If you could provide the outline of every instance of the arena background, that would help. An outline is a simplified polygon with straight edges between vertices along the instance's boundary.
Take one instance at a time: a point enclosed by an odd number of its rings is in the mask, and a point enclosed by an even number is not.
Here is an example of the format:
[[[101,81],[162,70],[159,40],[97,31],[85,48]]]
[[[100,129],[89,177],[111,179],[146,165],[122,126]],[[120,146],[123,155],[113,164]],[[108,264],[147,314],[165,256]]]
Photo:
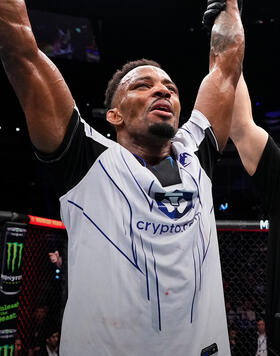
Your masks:
[[[113,1],[67,0],[28,0],[28,9],[86,18],[90,21],[100,55],[99,63],[55,57],[52,58],[63,74],[84,117],[88,121],[100,131],[113,135],[113,131],[102,117],[103,102],[106,85],[113,72],[128,60],[145,57],[158,60],[179,86],[183,109],[183,116],[188,117],[192,108],[200,82],[208,70],[209,36],[200,23],[207,1],[187,0],[175,0],[171,2],[142,0],[140,4],[126,0]],[[58,208],[51,192],[46,190],[42,173],[32,153],[32,149],[27,138],[24,116],[2,68],[0,68],[1,94],[0,139],[0,155],[2,171],[0,178],[0,209],[14,211],[55,218],[59,218]],[[264,127],[279,141],[280,120],[279,83],[280,43],[279,39],[280,19],[277,2],[258,1],[245,1],[243,14],[243,18],[246,35],[246,52],[244,64],[244,71],[251,95],[255,120]],[[263,213],[251,182],[241,167],[234,147],[229,144],[217,168],[214,183],[214,191],[216,214],[218,218],[244,219],[259,218]],[[221,204],[228,204],[228,210],[219,210]]]
[[[56,31],[59,26],[67,38],[67,24],[73,20],[70,34],[81,34],[86,25],[94,44],[94,47],[87,47],[87,54],[74,56],[66,51],[57,55],[52,54],[52,59],[61,71],[71,91],[84,118],[99,131],[114,138],[114,132],[104,119],[104,93],[107,83],[114,71],[127,61],[145,57],[158,61],[178,85],[183,106],[182,119],[187,118],[191,112],[200,82],[207,73],[208,69],[209,35],[200,22],[206,6],[206,1],[190,0],[174,0],[169,3],[157,0],[136,2],[125,0],[114,1],[102,0],[95,1],[85,0],[29,0],[27,5],[41,40],[49,38],[40,27],[40,21],[48,15],[56,19]],[[0,67],[1,96],[0,143],[1,172],[0,177],[0,210],[59,219],[59,209],[56,196],[43,169],[35,159],[28,136],[23,113],[3,71]],[[277,2],[248,1],[244,3],[243,18],[246,36],[246,51],[244,63],[244,73],[250,91],[255,121],[269,132],[278,144],[280,139],[279,65],[280,61],[280,19]],[[258,272],[265,270],[266,245],[267,235],[255,231],[257,238],[248,237],[247,232],[242,231],[235,234],[231,232],[220,242],[222,259],[225,257],[224,279],[226,296],[237,314],[230,319],[243,318],[243,324],[233,323],[240,330],[255,330],[255,322],[245,325],[246,319],[237,310],[238,306],[252,303],[256,318],[263,316],[263,306],[264,276]],[[217,166],[213,186],[216,219],[233,221],[244,220],[248,221],[266,219],[266,215],[261,206],[262,192],[257,192],[242,167],[234,146],[230,141]],[[251,271],[244,283],[243,273]],[[238,266],[239,270],[234,270],[231,266]],[[250,355],[244,351],[243,356]]]

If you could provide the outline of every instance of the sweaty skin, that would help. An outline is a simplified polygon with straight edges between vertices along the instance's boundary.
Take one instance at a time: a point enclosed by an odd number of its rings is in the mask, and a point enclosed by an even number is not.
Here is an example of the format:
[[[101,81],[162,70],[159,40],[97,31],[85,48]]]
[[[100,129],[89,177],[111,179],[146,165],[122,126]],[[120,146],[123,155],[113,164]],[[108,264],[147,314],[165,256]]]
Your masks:
[[[244,53],[244,32],[241,21],[237,3],[235,0],[231,1],[228,0],[226,11],[222,11],[216,20],[211,32],[210,56],[209,73],[204,79],[201,84],[195,105],[195,108],[201,111],[209,120],[216,135],[220,150],[224,148],[228,138],[231,122],[232,112],[236,87],[241,73],[242,64]]]
[[[247,86],[242,74],[237,87],[235,98],[232,122],[231,126],[230,135],[238,151],[244,167],[251,176],[255,173],[256,170],[268,139],[268,133],[262,128],[256,125],[253,120],[251,102]]]
[[[151,164],[157,163],[165,156],[170,154],[170,149],[171,143],[169,138],[155,137],[150,130],[155,124],[171,126],[174,133],[177,131],[181,107],[180,104],[178,90],[176,86],[165,72],[157,67],[149,66],[142,66],[136,68],[127,74],[121,82],[113,102],[116,103],[116,107],[108,111],[107,116],[107,120],[116,127],[117,133],[117,139],[120,144],[141,157]]]
[[[73,109],[74,103],[71,93],[59,71],[54,65],[38,48],[31,29],[24,0],[7,0],[0,2],[0,54],[5,70],[23,108],[32,142],[37,149],[47,153],[54,152],[60,145],[63,140]],[[228,138],[230,128],[235,90],[240,74],[244,48],[244,35],[236,0],[227,0],[227,8],[218,16],[212,29],[210,59],[210,70],[200,86],[194,108],[202,112],[209,120],[215,133],[221,151]],[[133,152],[146,153],[149,149],[148,160],[157,161],[170,149],[169,139],[160,139],[155,136],[151,137],[150,133],[144,125],[144,107],[147,111],[148,97],[143,102],[143,109],[138,101],[139,115],[137,115],[128,120],[128,113],[134,114],[131,104],[133,95],[131,89],[127,87],[127,83],[136,75],[137,71],[129,74],[123,81],[115,103],[114,112],[110,110],[108,120],[116,126],[118,138],[123,145]],[[150,112],[147,116],[153,122],[165,121],[170,123],[176,131],[179,108],[178,94],[172,92],[161,82],[159,93],[172,102],[175,106],[174,117],[167,119],[168,114],[156,115]],[[159,71],[153,70],[156,74],[167,75]],[[136,125],[136,117],[142,122]],[[143,138],[143,142],[139,142],[139,136]],[[140,129],[144,129],[142,136],[140,134]],[[147,95],[140,95],[141,99]],[[128,108],[124,107],[128,102]],[[120,101],[122,94],[124,98]],[[118,132],[120,127],[122,132]],[[145,145],[149,145],[146,150]]]
[[[58,149],[64,138],[74,105],[71,93],[59,71],[54,65],[37,47],[28,18],[24,0],[1,0],[0,5],[0,54],[5,70],[23,108],[32,142],[35,147],[43,152],[50,153]],[[171,152],[171,141],[169,137],[156,135],[154,128],[159,126],[177,130],[180,112],[180,102],[177,88],[165,72],[154,67],[139,67],[128,74],[121,83],[115,96],[113,108],[107,112],[107,120],[116,127],[118,142],[129,150],[145,159],[148,164],[155,164]],[[194,107],[207,117],[213,128],[221,151],[228,138],[231,122],[235,90],[241,71],[244,47],[244,35],[236,0],[227,0],[227,8],[217,18],[211,34],[210,72],[203,80],[199,89]],[[179,226],[161,224],[160,228],[155,226],[153,231],[164,233],[168,228],[174,233],[179,232]],[[90,239],[90,244],[81,242],[79,251],[86,251],[89,245],[94,247],[94,240]],[[66,216],[70,219],[68,227],[74,225],[78,215],[74,213]],[[204,195],[212,205],[211,192]],[[85,201],[88,206],[90,199],[95,205],[93,194]],[[82,327],[77,334],[78,338],[83,338]],[[207,226],[214,225],[214,216]],[[215,261],[216,268],[220,270],[217,259]],[[97,207],[102,215],[106,205],[104,209]],[[98,186],[104,189],[101,180]],[[82,215],[83,224],[87,222]],[[147,230],[151,227],[148,220]],[[93,295],[87,295],[90,301]],[[122,209],[121,205],[113,208]],[[91,187],[95,188],[93,179]],[[138,227],[143,228],[141,221]],[[113,205],[109,205],[109,213]],[[71,331],[69,335],[77,335]],[[87,239],[87,233],[82,238]],[[210,205],[206,218],[210,211]],[[88,325],[82,325],[84,329]],[[66,345],[67,335],[64,344]],[[68,314],[72,321],[72,316]]]

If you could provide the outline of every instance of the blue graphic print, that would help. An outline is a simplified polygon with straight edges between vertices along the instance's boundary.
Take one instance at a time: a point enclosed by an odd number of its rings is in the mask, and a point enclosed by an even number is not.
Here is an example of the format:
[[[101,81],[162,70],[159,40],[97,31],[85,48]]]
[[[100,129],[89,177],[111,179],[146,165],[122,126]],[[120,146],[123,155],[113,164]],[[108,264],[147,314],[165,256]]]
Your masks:
[[[155,199],[157,203],[160,210],[171,219],[176,220],[187,214],[191,208],[193,208],[193,192],[187,192],[176,190],[172,192],[159,193],[155,193]]]

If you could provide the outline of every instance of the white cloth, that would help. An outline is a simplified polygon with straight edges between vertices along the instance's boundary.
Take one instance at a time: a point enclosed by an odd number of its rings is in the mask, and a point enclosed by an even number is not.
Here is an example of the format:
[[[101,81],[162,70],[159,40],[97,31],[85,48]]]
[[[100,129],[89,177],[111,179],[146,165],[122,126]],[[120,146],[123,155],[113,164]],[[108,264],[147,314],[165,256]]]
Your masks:
[[[182,183],[175,186],[163,187],[153,173],[140,164],[131,153],[118,144],[105,139],[84,123],[86,136],[109,146],[98,158],[81,181],[60,199],[62,219],[67,229],[69,240],[68,249],[69,295],[63,320],[60,355],[67,356],[104,356],[200,356],[202,349],[216,342],[219,350],[215,356],[230,356],[217,237],[211,189],[211,181],[201,166],[196,153],[205,137],[205,130],[211,126],[208,121],[199,111],[194,111],[191,118],[177,133],[172,145],[177,160]]]
[[[58,356],[58,354],[57,350],[53,351],[50,350],[48,346],[46,346],[46,351],[47,349],[48,356]]]
[[[256,356],[267,356],[267,338],[265,334],[262,334],[258,336],[258,348],[256,354]]]

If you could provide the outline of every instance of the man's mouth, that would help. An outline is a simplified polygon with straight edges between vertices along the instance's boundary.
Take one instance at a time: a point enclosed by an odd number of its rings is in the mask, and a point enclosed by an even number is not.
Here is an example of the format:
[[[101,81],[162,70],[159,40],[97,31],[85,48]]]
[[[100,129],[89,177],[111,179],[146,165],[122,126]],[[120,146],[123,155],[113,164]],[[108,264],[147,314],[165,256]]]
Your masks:
[[[169,114],[169,117],[171,113],[173,116],[174,112],[171,103],[166,100],[158,100],[151,106],[150,111],[157,111],[163,114],[164,115]]]

